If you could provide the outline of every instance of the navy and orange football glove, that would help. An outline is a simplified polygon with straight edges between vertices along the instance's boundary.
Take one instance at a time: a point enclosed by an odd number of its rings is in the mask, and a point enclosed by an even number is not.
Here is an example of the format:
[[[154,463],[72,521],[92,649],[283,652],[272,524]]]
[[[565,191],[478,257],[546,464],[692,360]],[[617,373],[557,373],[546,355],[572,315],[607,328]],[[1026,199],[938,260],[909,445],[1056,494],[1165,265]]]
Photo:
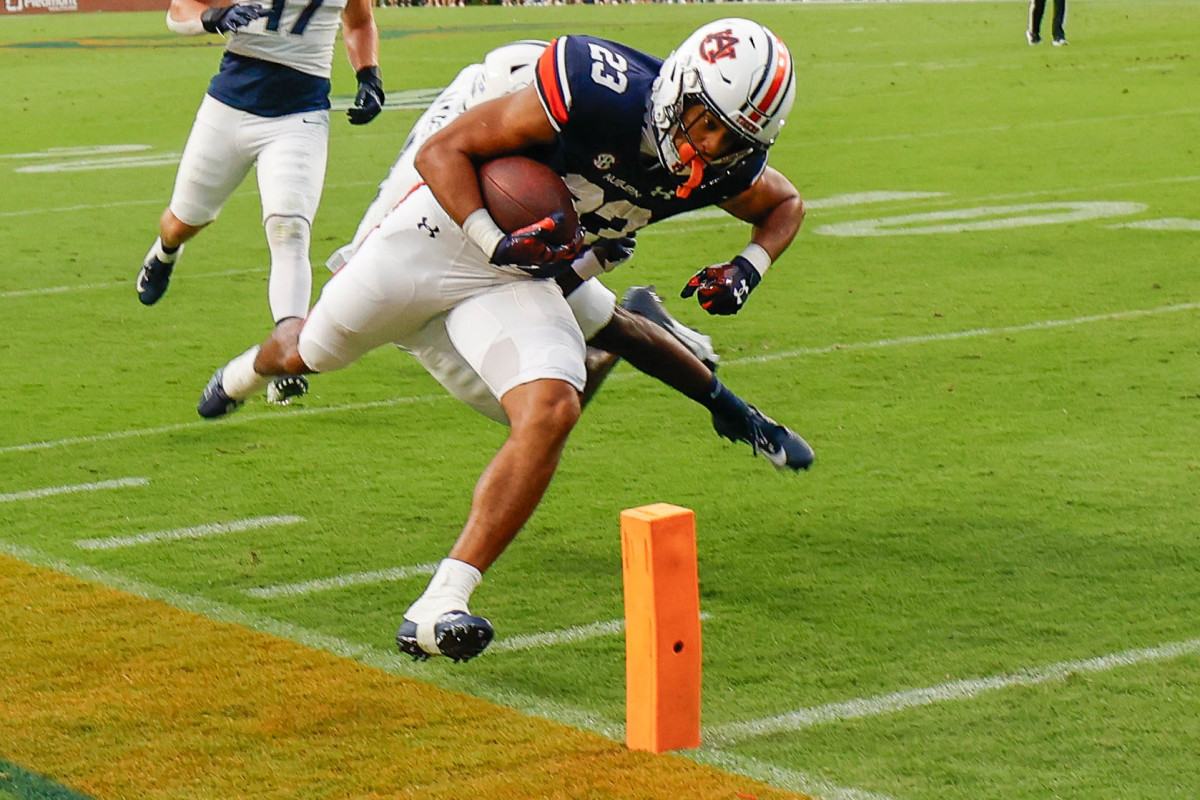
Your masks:
[[[702,308],[714,315],[730,315],[738,313],[744,305],[750,293],[761,282],[761,276],[748,259],[738,254],[730,262],[708,266],[698,271],[686,284],[680,295],[684,299],[696,295]]]

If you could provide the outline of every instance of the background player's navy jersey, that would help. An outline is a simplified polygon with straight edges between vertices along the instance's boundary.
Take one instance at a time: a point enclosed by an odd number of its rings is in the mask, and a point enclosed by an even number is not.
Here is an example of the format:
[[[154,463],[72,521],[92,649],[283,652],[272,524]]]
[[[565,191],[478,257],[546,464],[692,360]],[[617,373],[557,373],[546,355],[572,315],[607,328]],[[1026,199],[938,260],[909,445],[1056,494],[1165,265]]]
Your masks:
[[[576,207],[589,239],[627,234],[651,223],[685,211],[724,202],[749,188],[766,166],[766,152],[749,155],[733,168],[701,183],[685,200],[674,193],[682,179],[672,175],[659,163],[653,144],[643,153],[644,127],[651,89],[662,60],[617,43],[588,36],[572,36],[556,38],[538,61],[535,85],[547,115],[559,134],[556,146],[529,155],[550,165],[561,175],[576,198]]]

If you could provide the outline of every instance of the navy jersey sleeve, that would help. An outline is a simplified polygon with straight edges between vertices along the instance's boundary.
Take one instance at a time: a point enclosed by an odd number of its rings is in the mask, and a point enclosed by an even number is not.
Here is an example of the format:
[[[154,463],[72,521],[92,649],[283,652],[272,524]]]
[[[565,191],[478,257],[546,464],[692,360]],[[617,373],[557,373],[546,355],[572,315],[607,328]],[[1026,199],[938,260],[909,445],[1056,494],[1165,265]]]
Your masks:
[[[555,39],[539,59],[535,83],[540,99],[552,125],[560,132],[569,127],[578,131],[608,129],[610,135],[620,136],[624,131],[611,129],[628,119],[639,127],[645,109],[646,97],[643,77],[648,72],[651,79],[657,71],[657,63],[646,64],[647,56],[617,43],[586,36],[571,35]]]

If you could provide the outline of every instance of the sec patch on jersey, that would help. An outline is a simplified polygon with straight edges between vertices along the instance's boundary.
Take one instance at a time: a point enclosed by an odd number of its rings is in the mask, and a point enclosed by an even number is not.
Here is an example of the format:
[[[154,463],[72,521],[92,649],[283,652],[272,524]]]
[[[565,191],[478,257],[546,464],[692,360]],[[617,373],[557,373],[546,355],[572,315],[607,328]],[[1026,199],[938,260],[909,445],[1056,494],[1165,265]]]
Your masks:
[[[548,166],[524,156],[506,156],[484,163],[479,170],[480,188],[486,208],[500,228],[508,233],[538,222],[556,212],[563,213],[565,224],[559,225],[550,237],[550,244],[563,245],[570,243],[578,226],[578,216],[574,208],[572,195],[561,178]]]

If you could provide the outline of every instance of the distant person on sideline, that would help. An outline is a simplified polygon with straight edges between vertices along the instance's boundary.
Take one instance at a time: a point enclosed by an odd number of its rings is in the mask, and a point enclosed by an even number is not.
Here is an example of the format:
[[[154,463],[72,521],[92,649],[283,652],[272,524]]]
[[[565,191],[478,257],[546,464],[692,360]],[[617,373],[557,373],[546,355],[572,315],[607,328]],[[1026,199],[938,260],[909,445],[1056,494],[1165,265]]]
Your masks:
[[[1029,14],[1029,22],[1026,34],[1027,41],[1031,45],[1036,45],[1041,43],[1040,29],[1046,6],[1046,0],[1031,0]],[[1068,44],[1065,33],[1066,0],[1053,0],[1052,41],[1054,46],[1063,46]]]

